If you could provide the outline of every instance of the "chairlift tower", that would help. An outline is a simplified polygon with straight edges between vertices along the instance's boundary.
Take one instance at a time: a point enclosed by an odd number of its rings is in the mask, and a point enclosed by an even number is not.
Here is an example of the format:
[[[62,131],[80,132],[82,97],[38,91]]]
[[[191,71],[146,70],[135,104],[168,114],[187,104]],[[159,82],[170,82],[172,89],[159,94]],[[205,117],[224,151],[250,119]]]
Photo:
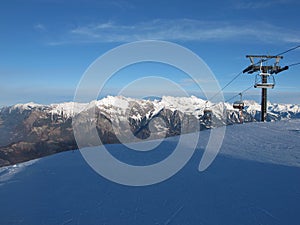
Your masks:
[[[263,123],[266,119],[267,113],[267,89],[270,88],[274,88],[275,84],[275,80],[273,74],[278,74],[278,73],[288,69],[288,66],[282,67],[279,66],[279,61],[284,57],[278,55],[274,56],[266,55],[245,55],[247,56],[245,57],[250,59],[251,65],[244,69],[243,72],[244,73],[252,74],[256,72],[259,72],[256,76],[254,87],[256,88],[260,88],[262,89],[261,100],[261,120]],[[273,65],[267,65],[267,61],[272,60],[270,59],[275,59],[275,61]],[[255,60],[258,59],[257,63]]]

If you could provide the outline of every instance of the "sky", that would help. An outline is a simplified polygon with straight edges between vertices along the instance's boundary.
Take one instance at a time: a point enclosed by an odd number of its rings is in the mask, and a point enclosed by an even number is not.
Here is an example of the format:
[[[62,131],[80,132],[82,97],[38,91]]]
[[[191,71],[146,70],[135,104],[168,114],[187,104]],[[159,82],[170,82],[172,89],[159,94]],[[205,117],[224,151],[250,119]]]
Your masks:
[[[0,6],[0,106],[31,102],[46,104],[69,101],[73,101],[76,88],[86,69],[99,57],[108,51],[121,45],[135,41],[150,40],[158,40],[169,41],[180,45],[190,50],[202,58],[213,72],[221,87],[225,86],[233,77],[249,65],[250,61],[244,56],[248,54],[277,54],[300,44],[300,32],[299,28],[300,14],[300,2],[296,0],[277,0],[253,1],[231,0],[217,1],[175,0],[171,1],[157,0],[146,1],[140,0],[76,0],[72,1],[62,0],[3,0]],[[133,65],[118,72],[105,85],[102,95],[117,95],[122,88],[131,82],[144,76],[160,76],[170,80],[181,86],[191,94],[202,97],[201,90],[195,89],[195,85],[190,81],[188,75],[169,66],[156,63],[142,63],[138,65]],[[276,85],[274,89],[269,91],[269,101],[283,103],[300,103],[300,65],[292,67],[288,70],[276,75]],[[254,84],[255,75],[242,74],[224,90],[225,100]],[[281,61],[282,66],[300,62],[300,47],[296,50],[286,53]],[[244,94],[244,98],[260,101],[260,89],[251,89]],[[142,83],[137,90],[132,90],[130,97],[141,97]],[[154,84],[151,88],[159,95],[163,86]]]

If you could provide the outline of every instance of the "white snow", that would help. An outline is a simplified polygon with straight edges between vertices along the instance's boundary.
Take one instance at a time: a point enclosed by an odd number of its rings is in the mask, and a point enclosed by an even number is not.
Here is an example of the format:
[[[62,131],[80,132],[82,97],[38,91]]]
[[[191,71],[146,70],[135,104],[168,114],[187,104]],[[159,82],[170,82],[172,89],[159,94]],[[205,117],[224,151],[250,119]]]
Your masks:
[[[300,194],[300,120],[289,120],[269,123],[252,123],[228,126],[226,130],[225,139],[219,155],[208,169],[200,173],[197,169],[211,130],[201,131],[198,146],[192,158],[181,171],[169,179],[161,183],[145,187],[130,187],[117,184],[107,180],[95,173],[85,162],[78,151],[58,154],[40,159],[38,163],[29,166],[25,163],[0,169],[0,212],[1,224],[45,224],[49,225],[66,224],[81,224],[85,225],[104,224],[111,225],[115,224],[146,225],[160,224],[189,225],[226,225],[281,224],[298,225],[300,220],[299,208]],[[167,157],[177,144],[180,137],[172,137],[167,139],[153,151],[134,153],[120,144],[106,146],[114,156],[127,163],[138,163],[152,164]],[[19,172],[16,168],[22,168]]]
[[[261,107],[260,104],[259,104],[256,102],[252,100],[248,101],[244,101],[245,105],[245,109],[246,111],[252,113],[250,112],[260,111]]]
[[[227,127],[226,134],[221,153],[233,157],[241,159],[251,160],[259,162],[268,163],[280,165],[300,167],[300,120],[287,120],[283,121],[279,121],[270,123],[265,123],[255,122]]]
[[[273,104],[269,103],[269,105],[268,110],[276,112],[285,112],[287,111],[295,113],[300,113],[300,109],[299,105],[293,104]]]
[[[22,111],[27,110],[31,110],[31,109],[40,107],[42,108],[46,106],[44,105],[39,104],[32,102],[28,102],[30,103],[20,104],[16,104],[11,107],[11,109],[18,109]]]
[[[89,104],[85,103],[67,102],[63,103],[53,104],[50,105],[51,110],[50,111],[51,114],[55,114],[62,115],[67,118],[72,117],[76,114],[84,110],[88,105]]]
[[[13,179],[14,176],[22,171],[27,167],[35,163],[40,159],[35,159],[30,161],[22,163],[16,165],[8,166],[0,168],[0,186]]]
[[[171,110],[171,111],[175,111],[176,110],[197,116],[202,113],[206,105],[206,101],[201,99],[194,96],[188,97],[177,97],[167,96],[163,96],[161,102],[160,100],[159,105]],[[211,106],[211,102],[207,102],[207,107]]]

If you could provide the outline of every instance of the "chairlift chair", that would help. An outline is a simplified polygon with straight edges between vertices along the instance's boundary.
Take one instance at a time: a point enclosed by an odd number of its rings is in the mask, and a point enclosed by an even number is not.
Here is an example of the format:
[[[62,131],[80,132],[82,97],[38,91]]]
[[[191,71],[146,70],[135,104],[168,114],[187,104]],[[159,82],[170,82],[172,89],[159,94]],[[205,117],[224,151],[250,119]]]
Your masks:
[[[242,101],[235,101],[233,104],[233,108],[236,109],[244,109],[244,102]]]
[[[240,110],[239,111],[239,117],[240,123],[243,123],[244,121],[243,111],[244,107],[244,103],[242,99],[242,93],[239,93],[240,97],[240,100],[239,101],[235,101],[233,104],[233,108],[236,109]]]
[[[275,85],[275,79],[273,75],[269,73],[264,73],[260,72],[262,73],[257,74],[255,80],[254,88],[271,88],[273,89]],[[265,77],[267,79],[266,82],[263,82],[263,78]]]
[[[240,96],[240,100],[239,101],[235,101],[233,104],[233,108],[236,109],[243,110],[244,108],[244,103],[242,99],[242,93],[239,93]]]
[[[212,117],[212,110],[207,107],[208,100],[205,104],[205,109],[204,107],[203,113],[204,115],[202,116],[206,119],[211,119]]]
[[[210,109],[204,109],[203,113],[204,111],[204,117],[207,118],[211,118],[212,116],[212,110]]]

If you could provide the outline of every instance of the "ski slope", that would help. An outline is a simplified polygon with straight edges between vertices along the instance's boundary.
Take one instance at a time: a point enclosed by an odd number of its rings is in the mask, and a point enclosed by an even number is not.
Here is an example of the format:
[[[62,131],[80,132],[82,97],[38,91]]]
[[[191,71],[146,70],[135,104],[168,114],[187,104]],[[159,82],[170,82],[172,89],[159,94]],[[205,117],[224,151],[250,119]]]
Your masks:
[[[267,123],[253,123],[228,126],[221,152],[209,168],[203,172],[198,172],[198,166],[209,135],[210,130],[200,131],[200,138],[197,150],[185,167],[173,177],[161,183],[144,187],[132,187],[120,185],[107,180],[96,173],[86,164],[79,151],[61,153],[33,161],[0,169],[0,224],[53,225],[93,225],[97,224],[116,225],[216,225],[224,225],[283,224],[296,225],[300,223],[300,120],[290,120]],[[168,155],[176,145],[178,137],[167,138],[155,151],[135,155],[128,152],[126,148],[120,145],[109,145],[109,149],[115,156],[132,163],[146,161],[150,163],[160,160]]]

